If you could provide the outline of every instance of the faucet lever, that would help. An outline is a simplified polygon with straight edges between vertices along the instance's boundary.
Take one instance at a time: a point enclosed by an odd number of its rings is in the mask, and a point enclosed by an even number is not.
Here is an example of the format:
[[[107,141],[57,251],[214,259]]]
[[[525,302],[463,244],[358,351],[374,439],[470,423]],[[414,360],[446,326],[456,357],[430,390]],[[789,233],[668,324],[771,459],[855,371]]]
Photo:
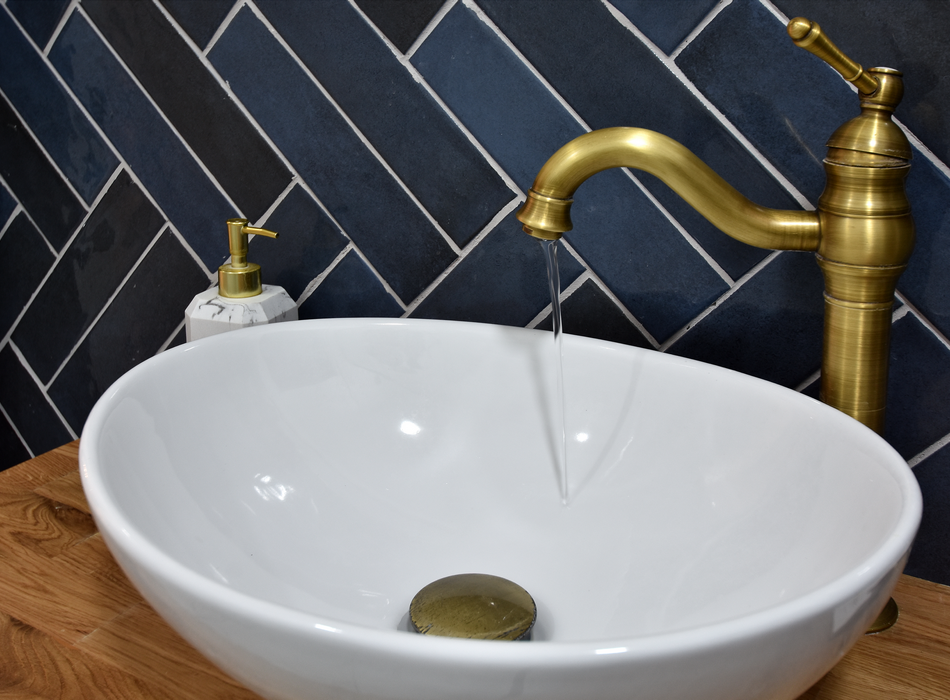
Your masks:
[[[874,94],[880,88],[880,82],[875,76],[864,70],[862,66],[845,55],[824,33],[817,22],[811,21],[803,17],[796,17],[789,22],[787,29],[789,35],[796,45],[814,54],[826,62],[847,80],[857,87],[861,95],[866,96]]]

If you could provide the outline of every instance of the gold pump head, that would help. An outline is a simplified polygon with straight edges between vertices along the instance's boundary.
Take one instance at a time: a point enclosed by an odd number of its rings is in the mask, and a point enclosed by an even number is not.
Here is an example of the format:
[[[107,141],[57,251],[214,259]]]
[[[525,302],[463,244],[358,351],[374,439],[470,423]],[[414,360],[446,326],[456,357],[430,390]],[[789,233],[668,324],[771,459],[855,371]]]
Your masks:
[[[260,268],[258,264],[247,262],[248,242],[248,234],[261,235],[277,239],[278,233],[261,228],[249,227],[247,219],[233,218],[227,221],[231,259],[229,263],[220,266],[218,270],[219,286],[219,295],[228,298],[245,298],[259,295],[262,291]]]

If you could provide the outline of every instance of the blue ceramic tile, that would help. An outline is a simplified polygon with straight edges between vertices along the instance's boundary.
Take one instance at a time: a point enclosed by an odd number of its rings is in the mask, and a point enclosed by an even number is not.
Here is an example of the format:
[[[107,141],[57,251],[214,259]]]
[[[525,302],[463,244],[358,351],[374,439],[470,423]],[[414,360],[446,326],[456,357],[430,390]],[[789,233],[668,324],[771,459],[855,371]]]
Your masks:
[[[279,158],[187,43],[171,25],[158,7],[151,2],[128,2],[124,0],[85,0],[82,7],[155,103],[236,205],[241,215],[253,221],[258,220],[290,183],[291,175]]]
[[[40,454],[62,445],[73,439],[38,386],[12,350],[12,346],[8,344],[0,352],[0,403],[34,455]]]
[[[908,300],[930,320],[945,336],[950,337],[950,260],[950,180],[919,153],[915,155],[907,183],[907,190],[915,220],[916,236],[916,245],[907,269],[898,281],[898,289],[907,296]]]
[[[447,277],[412,313],[414,317],[483,322],[525,327],[550,303],[546,269],[540,242],[521,232],[519,223],[512,214],[505,218]],[[558,257],[562,290],[584,271],[574,258],[562,252]]]
[[[204,272],[171,232],[165,231],[77,349],[49,389],[49,394],[76,433],[80,433],[88,413],[101,395],[120,376],[136,365],[154,355],[182,322],[184,310],[194,295],[208,287],[208,281]]]
[[[14,332],[13,339],[42,382],[48,382],[164,224],[164,220],[127,173],[123,172],[113,183],[71,243],[40,290]]]
[[[0,10],[0,87],[64,174],[88,204],[92,202],[118,165],[116,157],[99,136],[75,103],[66,93],[42,59],[23,37],[6,14]]]
[[[38,46],[42,50],[48,42],[69,4],[69,0],[7,0],[6,7],[12,13]]]
[[[163,5],[194,41],[198,47],[204,49],[210,41],[234,5],[234,0],[202,0],[198,3],[193,0],[161,0]]]
[[[565,333],[626,344],[644,348],[652,348],[648,340],[626,317],[615,303],[592,281],[587,281],[561,303],[563,329]],[[553,321],[550,315],[536,327],[543,330],[551,330]]]
[[[915,467],[914,472],[923,494],[923,513],[920,528],[905,570],[906,574],[950,586],[950,559],[947,555],[947,544],[950,540],[950,510],[947,506],[950,501],[950,446],[945,446]]]
[[[779,255],[668,349],[673,354],[688,357],[742,372],[792,388],[797,386],[820,367],[822,351],[823,315],[823,279],[813,253],[786,252]]]
[[[378,317],[393,318],[402,316],[403,309],[355,252],[350,251],[312,293],[299,308],[299,318],[304,319],[348,317]]]
[[[422,74],[497,161],[526,190],[545,161],[559,147],[584,131],[482,21],[463,5],[455,5],[412,58]],[[722,280],[627,176],[617,171],[598,174],[578,190],[572,212],[575,228],[568,238],[588,264],[655,337],[662,340],[672,334],[728,288]]]
[[[264,283],[282,286],[296,301],[312,280],[327,268],[348,243],[346,238],[307,193],[299,186],[293,189],[264,224],[266,228],[278,232],[281,236],[276,240],[257,237],[249,244],[249,259],[262,266],[262,278]]]
[[[851,58],[866,67],[885,66],[896,68],[904,72],[905,96],[895,115],[944,162],[950,161],[950,44],[947,40],[947,28],[950,24],[950,3],[940,1],[914,0],[907,2],[894,2],[890,0],[863,0],[859,3],[821,0],[777,0],[776,4],[788,17],[805,16],[819,23],[826,34]]]
[[[85,215],[85,208],[72,192],[35,141],[30,135],[7,101],[0,96],[0,174],[47,240],[57,249],[61,249]]]
[[[28,451],[5,416],[0,413],[0,471],[11,467],[21,463],[33,457]]]
[[[891,351],[885,437],[905,459],[909,459],[950,433],[950,412],[947,407],[950,394],[950,350],[912,315],[907,314],[892,326]]]
[[[17,202],[7,189],[0,182],[0,230],[6,224],[10,216],[16,207],[17,206]]]
[[[169,218],[208,267],[214,270],[227,256],[227,248],[222,246],[219,233],[222,223],[235,214],[234,209],[217,190],[174,134],[80,14],[74,12],[49,53],[50,60]]]
[[[263,0],[257,4],[295,52],[433,217],[461,248],[468,243],[512,197],[510,190],[477,150],[346,0],[330,0],[316,5],[305,0]]]
[[[404,302],[412,301],[457,257],[443,237],[356,136],[337,111],[247,8],[241,10],[208,56],[216,68],[337,221]]]
[[[656,45],[668,55],[674,51],[717,4],[718,0],[664,0],[660,2],[653,0],[611,0],[615,8],[619,10]]]
[[[845,82],[820,59],[794,45],[781,22],[756,0],[737,0],[719,14],[713,21],[678,57],[677,63],[692,81],[794,185],[816,206],[825,181],[822,161],[826,153],[825,144],[836,128],[859,113],[857,96]],[[781,83],[775,70],[763,70],[763,66],[781,66]]]
[[[592,128],[632,126],[657,130],[683,143],[750,199],[766,207],[797,208],[794,202],[673,74],[628,30],[619,23],[601,3],[567,0],[552,2],[545,0],[483,0],[480,5],[513,43]],[[652,176],[642,176],[647,187],[734,280],[763,259],[766,253],[726,237]],[[566,56],[583,57],[578,60],[565,60]]]
[[[54,256],[36,229],[25,214],[21,212],[12,222],[0,239],[0,279],[4,280],[4,302],[0,307],[0,337],[4,337],[55,260]]]
[[[376,26],[403,54],[407,51],[434,17],[443,4],[445,0],[356,0],[357,4]]]

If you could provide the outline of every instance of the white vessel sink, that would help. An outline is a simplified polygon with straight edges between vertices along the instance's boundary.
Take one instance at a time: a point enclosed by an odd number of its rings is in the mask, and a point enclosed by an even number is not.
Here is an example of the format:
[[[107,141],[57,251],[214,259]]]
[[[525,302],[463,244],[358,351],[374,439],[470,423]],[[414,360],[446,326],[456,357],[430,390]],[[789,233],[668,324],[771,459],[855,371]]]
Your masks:
[[[486,325],[417,320],[340,319],[279,324],[226,334],[168,351],[127,373],[98,402],[83,431],[80,453],[83,485],[103,537],[131,579],[162,616],[214,663],[267,698],[452,700],[617,698],[730,700],[795,698],[832,667],[873,621],[897,581],[919,522],[922,499],[907,463],[877,435],[834,409],[775,385],[686,359],[568,335],[564,339],[570,502],[561,504],[553,341],[550,333]],[[435,579],[469,571],[505,577],[526,588],[538,605],[533,641],[503,642],[424,636],[406,631],[406,612],[415,593]]]

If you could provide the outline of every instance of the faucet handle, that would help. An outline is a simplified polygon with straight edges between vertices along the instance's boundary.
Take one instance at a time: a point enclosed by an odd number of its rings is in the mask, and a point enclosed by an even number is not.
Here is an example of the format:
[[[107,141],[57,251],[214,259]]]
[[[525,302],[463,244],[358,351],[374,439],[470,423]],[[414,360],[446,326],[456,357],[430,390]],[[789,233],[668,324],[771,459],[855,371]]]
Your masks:
[[[862,66],[848,57],[824,34],[818,23],[802,17],[796,17],[789,22],[787,32],[797,46],[807,50],[822,59],[838,72],[847,80],[855,85],[862,96],[869,96],[875,93],[880,87],[881,83],[875,76],[864,70]]]

